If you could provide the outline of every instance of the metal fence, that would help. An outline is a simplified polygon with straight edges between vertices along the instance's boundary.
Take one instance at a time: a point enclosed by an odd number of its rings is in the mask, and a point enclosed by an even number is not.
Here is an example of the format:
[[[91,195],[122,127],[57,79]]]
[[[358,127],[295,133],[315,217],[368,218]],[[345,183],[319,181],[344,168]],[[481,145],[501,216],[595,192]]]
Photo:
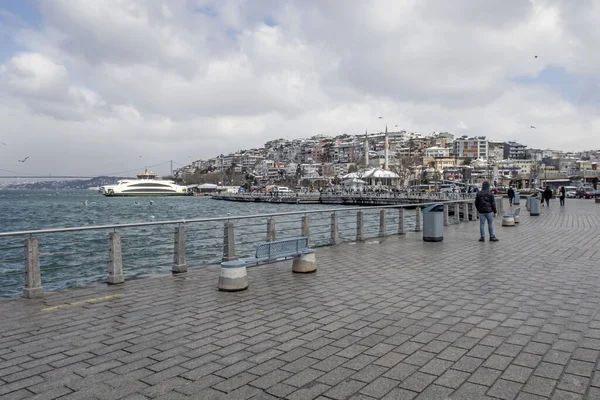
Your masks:
[[[340,207],[332,209],[240,216],[79,227],[0,233],[0,297],[14,297],[21,293],[28,298],[43,296],[42,282],[45,290],[58,290],[70,287],[85,286],[99,282],[120,283],[127,279],[158,274],[186,272],[188,268],[201,267],[240,257],[250,257],[260,242],[302,236],[309,237],[311,247],[316,247],[363,240],[421,230],[421,208],[437,203],[366,207]],[[472,199],[444,201],[446,224],[477,218]]]

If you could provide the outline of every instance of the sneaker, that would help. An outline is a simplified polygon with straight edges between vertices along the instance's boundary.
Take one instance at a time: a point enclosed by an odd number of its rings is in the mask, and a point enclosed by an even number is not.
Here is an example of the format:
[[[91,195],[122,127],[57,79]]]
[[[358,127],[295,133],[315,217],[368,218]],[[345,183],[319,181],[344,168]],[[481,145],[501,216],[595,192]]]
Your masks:
[[[483,237],[479,239],[479,242],[485,242],[485,237],[484,239]]]
[[[490,240],[491,241],[495,242],[500,241],[495,237],[491,237]]]

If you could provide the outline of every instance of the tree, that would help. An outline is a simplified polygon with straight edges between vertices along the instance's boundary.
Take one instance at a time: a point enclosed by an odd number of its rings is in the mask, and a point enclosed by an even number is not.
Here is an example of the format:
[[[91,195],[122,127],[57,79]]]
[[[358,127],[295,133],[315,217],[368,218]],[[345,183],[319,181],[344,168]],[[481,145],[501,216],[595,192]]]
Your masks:
[[[348,173],[354,173],[358,171],[358,169],[356,165],[357,164],[350,164],[348,167]]]
[[[468,166],[470,166],[471,165],[473,160],[472,159],[471,157],[466,157],[463,161],[463,165]]]

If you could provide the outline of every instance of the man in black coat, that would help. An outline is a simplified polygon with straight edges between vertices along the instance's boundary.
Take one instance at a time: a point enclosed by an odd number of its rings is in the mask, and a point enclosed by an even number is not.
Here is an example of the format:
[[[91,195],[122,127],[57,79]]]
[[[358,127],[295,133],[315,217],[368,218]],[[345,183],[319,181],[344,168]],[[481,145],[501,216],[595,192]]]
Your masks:
[[[487,220],[490,240],[495,242],[499,240],[495,237],[493,225],[493,219],[497,213],[495,197],[490,191],[490,185],[486,180],[482,185],[482,190],[476,193],[475,206],[480,215],[480,242],[485,242],[485,223]]]
[[[511,187],[510,186],[507,193],[509,201],[509,205],[512,206],[514,197],[515,196],[515,192],[513,188]]]
[[[553,194],[552,191],[549,186],[547,186],[543,193],[543,198],[545,201],[547,206],[549,207],[549,201],[552,197]]]

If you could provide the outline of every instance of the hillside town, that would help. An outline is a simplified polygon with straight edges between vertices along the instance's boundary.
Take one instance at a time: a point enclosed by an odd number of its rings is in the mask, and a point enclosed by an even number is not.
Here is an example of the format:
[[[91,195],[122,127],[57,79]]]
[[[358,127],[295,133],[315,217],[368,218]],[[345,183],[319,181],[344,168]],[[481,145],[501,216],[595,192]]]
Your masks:
[[[530,148],[525,144],[512,141],[496,141],[484,136],[469,137],[465,136],[457,137],[447,132],[435,132],[430,134],[402,131],[388,132],[386,127],[385,132],[356,135],[343,134],[333,137],[318,135],[309,138],[288,140],[278,139],[267,142],[263,148],[244,150],[204,160],[197,160],[175,171],[175,175],[189,183],[204,183],[236,185],[251,187],[264,187],[270,185],[284,185],[292,187],[324,187],[333,185],[348,185],[387,186],[404,187],[442,182],[455,182],[464,185],[477,185],[486,180],[498,187],[512,186],[523,189],[550,185],[554,187],[571,184],[589,184],[596,187],[598,181],[600,150],[585,151],[574,153],[559,150]]]

